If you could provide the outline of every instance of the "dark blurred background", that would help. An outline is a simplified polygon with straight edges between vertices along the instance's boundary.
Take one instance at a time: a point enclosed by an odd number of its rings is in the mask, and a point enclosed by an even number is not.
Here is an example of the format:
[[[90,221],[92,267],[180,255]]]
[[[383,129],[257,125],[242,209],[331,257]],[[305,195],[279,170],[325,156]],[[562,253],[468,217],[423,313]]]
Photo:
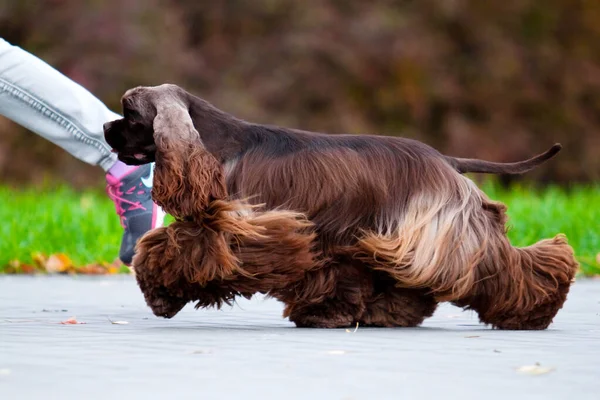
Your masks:
[[[252,121],[334,133],[373,133],[418,138],[447,154],[501,161],[522,160],[547,149],[553,142],[561,142],[565,148],[556,159],[525,177],[540,182],[587,182],[600,180],[600,0],[462,0],[376,1],[354,0],[289,1],[277,0],[0,0],[0,36],[40,57],[94,93],[112,109],[120,113],[119,98],[129,87],[174,82],[230,113]],[[56,179],[79,187],[103,183],[102,170],[83,164],[52,144],[0,117],[0,178],[3,183],[36,184],[42,179]]]

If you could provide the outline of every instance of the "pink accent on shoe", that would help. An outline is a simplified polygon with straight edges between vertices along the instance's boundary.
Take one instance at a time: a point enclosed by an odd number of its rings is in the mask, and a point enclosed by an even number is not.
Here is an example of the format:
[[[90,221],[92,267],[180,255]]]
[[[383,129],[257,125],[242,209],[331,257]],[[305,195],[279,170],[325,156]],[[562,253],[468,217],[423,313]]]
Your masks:
[[[146,208],[142,206],[143,205],[139,202],[133,202],[135,203],[131,203],[131,205],[128,209],[127,211],[135,210],[137,209],[141,209],[146,210]]]
[[[141,202],[133,202],[122,197],[124,193],[123,193],[121,189],[123,182],[118,179],[110,174],[106,174],[107,183],[106,190],[109,197],[115,204],[116,212],[120,218],[120,223],[123,228],[125,228],[125,219],[124,213],[129,210],[142,209],[146,210],[146,208],[142,206]],[[126,204],[130,207],[126,210],[123,205]]]
[[[156,222],[158,214],[158,207],[154,202],[153,204],[152,222],[152,229],[156,228]]]
[[[131,166],[124,163],[118,160],[117,160],[113,166],[107,171],[110,175],[118,179],[121,179],[126,175],[132,172],[138,168],[140,167],[138,166]]]

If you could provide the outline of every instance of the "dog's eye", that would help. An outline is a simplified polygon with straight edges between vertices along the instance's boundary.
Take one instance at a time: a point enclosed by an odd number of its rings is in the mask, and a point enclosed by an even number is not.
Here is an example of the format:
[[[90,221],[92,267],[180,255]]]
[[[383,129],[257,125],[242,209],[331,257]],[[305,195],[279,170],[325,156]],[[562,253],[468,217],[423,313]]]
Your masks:
[[[139,117],[139,113],[136,111],[128,108],[124,108],[124,117],[127,119]]]

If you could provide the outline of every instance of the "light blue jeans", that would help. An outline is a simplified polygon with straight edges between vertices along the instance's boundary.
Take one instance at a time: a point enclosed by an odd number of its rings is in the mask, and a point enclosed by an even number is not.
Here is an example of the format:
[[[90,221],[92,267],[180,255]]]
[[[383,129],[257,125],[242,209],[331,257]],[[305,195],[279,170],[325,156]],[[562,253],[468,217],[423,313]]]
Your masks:
[[[107,172],[118,159],[104,139],[103,123],[121,118],[121,116],[109,110],[103,103],[84,88],[71,80],[43,61],[22,49],[0,38],[0,114],[8,118],[61,147],[75,157],[87,163],[100,166]]]

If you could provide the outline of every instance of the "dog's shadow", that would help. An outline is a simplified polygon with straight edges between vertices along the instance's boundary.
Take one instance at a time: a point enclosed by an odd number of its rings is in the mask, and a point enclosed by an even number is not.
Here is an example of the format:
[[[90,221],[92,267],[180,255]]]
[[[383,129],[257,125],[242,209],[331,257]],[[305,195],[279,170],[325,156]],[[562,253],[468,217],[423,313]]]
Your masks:
[[[416,327],[390,327],[352,326],[341,328],[315,328],[297,327],[287,319],[283,319],[278,315],[269,313],[244,316],[239,314],[231,315],[220,315],[213,312],[204,315],[200,314],[195,316],[188,314],[179,319],[175,317],[169,320],[155,317],[159,321],[159,325],[153,325],[150,329],[160,331],[180,331],[219,332],[247,332],[277,334],[320,335],[324,336],[344,334],[376,336],[380,333],[408,334],[417,336],[440,333],[453,336],[457,334],[466,337],[480,337],[484,334],[489,337],[501,336],[505,338],[517,338],[524,334],[529,335],[533,333],[549,335],[566,332],[559,327],[550,327],[544,330],[502,330],[477,322],[463,321],[452,323],[438,319],[431,321],[426,321],[424,325]]]
[[[234,301],[233,305],[219,309],[206,309],[196,310],[190,303],[170,320],[152,316],[148,318],[158,320],[160,325],[151,326],[153,330],[170,331],[233,332],[248,332],[282,334],[316,334],[326,336],[330,334],[363,334],[376,335],[383,332],[393,332],[397,334],[411,334],[416,335],[436,333],[457,334],[476,337],[480,334],[487,333],[493,336],[500,333],[504,336],[518,335],[529,332],[562,332],[563,330],[552,326],[543,331],[515,330],[505,330],[495,329],[488,325],[483,324],[473,319],[473,312],[457,310],[457,314],[447,314],[453,309],[445,309],[418,327],[378,327],[357,325],[341,328],[313,328],[297,327],[286,318],[281,317],[281,309],[277,307],[261,308],[271,300],[261,298],[254,298],[250,300],[243,299]]]

